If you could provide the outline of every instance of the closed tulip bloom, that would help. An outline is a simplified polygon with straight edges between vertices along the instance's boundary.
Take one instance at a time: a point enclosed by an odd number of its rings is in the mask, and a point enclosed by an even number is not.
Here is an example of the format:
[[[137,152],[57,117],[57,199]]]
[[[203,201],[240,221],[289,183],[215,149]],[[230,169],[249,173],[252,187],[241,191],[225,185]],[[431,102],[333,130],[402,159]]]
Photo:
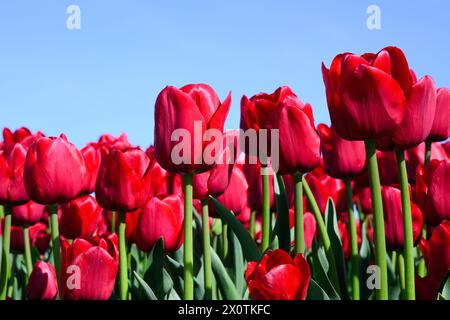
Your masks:
[[[418,168],[420,164],[424,164],[425,158],[425,143],[422,143],[417,146],[413,148],[406,150],[405,157],[407,169],[408,177],[408,181],[415,182],[417,168]],[[430,161],[435,159],[438,160],[444,160],[448,158],[445,150],[442,145],[434,141],[431,145]]]
[[[308,250],[312,247],[312,243],[315,236],[316,230],[316,222],[314,217],[312,213],[310,212],[304,212],[303,216],[304,230],[304,237],[306,249]],[[292,207],[289,211],[290,224],[290,228],[291,230],[294,226],[294,210]],[[295,241],[292,241],[293,246]],[[305,205],[304,208],[306,207]]]
[[[97,146],[101,148],[102,150],[107,151],[108,151],[113,148],[121,150],[126,149],[133,147],[128,140],[127,134],[123,133],[121,134],[117,137],[107,133],[108,134],[104,134],[99,138]]]
[[[85,195],[66,203],[61,206],[61,215],[59,227],[60,234],[67,239],[88,238],[94,234],[101,214],[102,209],[91,195]]]
[[[416,186],[415,190],[416,194],[416,200],[422,208],[426,224],[432,226],[436,226],[445,220],[450,220],[450,159],[444,160],[432,160],[427,169],[422,165],[419,166],[417,170],[416,181]]]
[[[365,54],[360,56],[349,53],[344,53],[335,57],[329,69],[322,65],[322,72],[325,85],[328,105],[332,125],[341,137],[347,140],[357,140],[374,139],[392,135],[397,130],[405,115],[407,102],[412,94],[413,79],[406,59],[402,51],[395,47],[386,47],[377,54]]]
[[[386,245],[387,249],[393,251],[398,250],[402,250],[404,246],[403,217],[402,211],[401,196],[400,190],[394,187],[382,187],[381,194],[382,192],[382,199],[384,211],[384,216],[386,240]],[[414,242],[418,242],[421,236],[423,223],[422,212],[416,204],[411,202],[412,229]]]
[[[99,204],[104,208],[113,211],[131,212],[141,207],[144,203],[149,193],[150,185],[150,168],[151,162],[147,155],[140,148],[132,148],[121,150],[113,149],[108,153],[103,153],[102,160],[96,185],[96,197]]]
[[[118,269],[118,251],[113,241],[109,238],[97,238],[90,241],[82,239],[75,239],[71,244],[64,239],[61,244],[62,253],[61,284],[62,298],[66,300],[106,300],[110,298],[113,290]]]
[[[446,88],[439,88],[437,91],[436,107],[436,111],[431,131],[429,137],[430,140],[435,141],[442,141],[447,139],[450,135],[450,125],[449,121],[450,115],[450,89]]]
[[[262,202],[263,194],[262,177],[261,164],[258,160],[255,164],[252,164],[246,160],[242,167],[244,173],[247,180],[248,186],[249,206],[254,210],[261,212],[262,210]],[[269,166],[269,198],[270,208],[272,212],[275,208],[274,182],[274,173],[271,167]]]
[[[43,215],[46,208],[45,206],[32,201],[30,201],[22,205],[16,206],[11,207],[11,212],[12,224],[16,226],[27,226],[32,225],[40,221]]]
[[[321,140],[321,148],[326,172],[334,178],[338,178],[342,179],[346,177],[352,177],[360,175],[363,171],[365,167],[365,163],[366,159],[364,142],[360,141],[349,141],[341,138],[332,127],[329,127],[324,124],[319,124],[318,130]]]
[[[252,261],[248,263],[245,277],[252,300],[305,300],[311,276],[309,266],[303,255],[299,254],[293,259],[284,250],[278,249],[274,251],[269,251],[265,254],[260,262]]]
[[[229,109],[231,102],[231,94],[221,103],[215,91],[209,86],[205,84],[189,84],[179,89],[172,86],[168,86],[161,91],[156,101],[155,108],[155,153],[158,163],[165,169],[171,172],[190,173],[201,171],[211,168],[213,166],[205,162],[203,158],[204,149],[209,145],[209,142],[204,142],[203,138],[204,132],[208,129],[215,129],[223,133],[223,128]],[[175,163],[172,158],[172,152],[174,148],[179,142],[171,139],[172,133],[178,129],[182,129],[189,134],[188,140],[180,143],[187,146],[187,150],[182,151],[190,154],[176,155],[181,157],[185,160],[180,163]],[[193,130],[197,126],[199,130]]]
[[[339,179],[335,179],[327,175],[328,174],[316,175],[311,173],[305,176],[305,178],[315,198],[319,208],[322,214],[325,214],[325,212],[328,200],[331,197],[335,205],[336,209],[338,213],[342,212],[346,210],[345,190],[345,186],[343,181]],[[309,203],[307,207],[310,212]]]
[[[416,277],[416,290],[417,298],[421,300],[435,300],[440,286],[450,268],[450,221],[447,220],[443,222],[435,228],[429,240],[427,241],[422,241],[420,246],[425,262],[427,270],[427,276],[424,278]]]
[[[44,136],[42,132],[39,131],[33,134],[28,128],[22,127],[13,132],[9,129],[8,128],[4,128],[3,132],[4,142],[4,146],[7,147],[11,145],[13,145],[17,143],[20,143],[26,147],[29,147],[33,142],[39,138]]]
[[[55,268],[49,263],[41,261],[37,261],[29,278],[27,288],[27,299],[32,300],[53,300],[57,298],[58,292],[58,285]]]
[[[167,253],[177,251],[183,242],[183,223],[184,219],[182,202],[179,196],[169,196],[162,198],[154,197],[148,200],[144,207],[141,210],[137,224],[136,237],[136,243],[138,248],[149,253],[158,240],[162,237],[164,241],[164,246]]]
[[[84,185],[82,191],[83,194],[92,194],[95,190],[96,182],[101,161],[101,151],[99,145],[94,143],[90,143],[82,149],[81,148],[81,153],[84,159],[86,171],[84,181]]]
[[[4,150],[0,151],[0,203],[6,203],[12,205],[19,205],[28,202],[30,199],[26,191],[24,183],[24,171],[25,161],[27,154],[27,147],[20,143],[14,143],[4,148]]]
[[[78,149],[68,141],[64,134],[56,138],[43,137],[34,142],[30,147],[26,158],[24,174],[25,187],[28,194],[33,201],[43,204],[47,204],[63,203],[71,200],[77,196],[81,191],[84,183],[85,167],[83,157]]]
[[[36,247],[41,254],[44,254],[49,247],[50,241],[50,235],[47,231],[47,226],[44,224],[39,222],[29,227],[30,245]],[[24,253],[24,244],[23,227],[11,226],[11,250],[20,253]]]

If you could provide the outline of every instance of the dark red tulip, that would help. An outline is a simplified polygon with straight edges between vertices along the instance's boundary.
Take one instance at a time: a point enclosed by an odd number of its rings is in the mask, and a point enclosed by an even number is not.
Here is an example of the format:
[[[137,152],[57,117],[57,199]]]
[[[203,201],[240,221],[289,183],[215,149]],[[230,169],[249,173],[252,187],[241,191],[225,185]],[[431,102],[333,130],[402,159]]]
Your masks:
[[[140,209],[127,213],[125,219],[126,229],[125,236],[126,242],[130,244],[132,243],[136,243],[138,226],[138,223],[141,209]],[[116,226],[118,226],[118,222],[116,222]]]
[[[165,169],[171,172],[182,172],[180,173],[203,171],[212,167],[212,165],[205,162],[203,155],[204,150],[210,143],[204,141],[203,136],[207,129],[215,129],[223,133],[223,128],[229,109],[231,102],[231,94],[221,103],[215,91],[209,86],[205,84],[189,84],[179,89],[169,86],[162,90],[158,96],[155,106],[155,153],[158,163]],[[187,146],[190,153],[189,155],[184,154],[183,157],[186,160],[179,164],[174,162],[172,158],[172,152],[175,146],[180,143]],[[178,129],[184,129],[186,133],[190,134],[189,140],[180,142],[171,140],[172,133]],[[196,123],[200,132],[194,131]]]
[[[268,251],[264,256],[260,262],[252,261],[248,263],[245,277],[252,300],[305,300],[311,275],[309,266],[303,255],[299,254],[293,259],[283,250],[279,249],[274,251]]]
[[[359,200],[360,205],[361,207],[362,213],[367,214],[368,214],[372,213],[373,209],[371,196],[371,192],[369,187],[363,187],[355,196],[357,200]]]
[[[430,238],[427,242],[423,240],[420,247],[426,263],[427,271],[427,276],[424,278],[416,277],[416,291],[417,299],[424,300],[436,300],[438,290],[442,281],[450,268],[450,221],[447,220],[443,222],[437,227],[434,230]]]
[[[25,189],[24,180],[24,171],[25,161],[27,154],[27,147],[20,143],[14,143],[4,148],[4,150],[0,150],[0,203],[6,203],[12,205],[20,205],[29,201],[30,199]]]
[[[101,214],[102,209],[91,195],[85,195],[66,203],[61,206],[61,215],[59,227],[60,234],[67,239],[88,238],[94,234]]]
[[[29,278],[27,288],[27,299],[32,300],[53,300],[57,298],[58,292],[58,284],[57,279],[56,272],[53,266],[49,263],[41,261],[37,261]]]
[[[71,244],[67,241],[63,239],[61,243],[62,254],[61,283],[62,298],[68,300],[106,300],[110,298],[113,290],[118,269],[118,250],[114,242],[109,238],[96,238],[91,240],[92,242],[82,239],[75,239]]]
[[[155,197],[149,199],[141,210],[137,224],[136,237],[136,243],[138,248],[146,252],[150,252],[153,247],[160,237],[164,239],[165,252],[174,252],[179,249],[183,241],[183,223],[184,219],[182,202],[179,196],[168,196],[162,199]]]
[[[32,225],[40,221],[41,221],[43,215],[46,208],[44,205],[39,204],[32,201],[30,201],[22,205],[16,206],[11,207],[11,212],[12,224],[16,226],[27,226]]]
[[[155,196],[173,194],[182,195],[182,182],[181,175],[174,173],[168,171],[162,168],[157,161],[154,161],[155,157],[154,152],[154,147],[150,146],[146,151],[147,156],[152,160],[151,171],[151,183],[149,195],[151,196]]]
[[[416,174],[417,169],[420,164],[424,164],[425,156],[425,143],[422,143],[417,146],[413,148],[406,150],[405,157],[408,175],[408,181],[415,182]],[[448,158],[445,150],[441,144],[437,143],[431,143],[431,149],[430,160],[436,159],[437,160],[444,160]]]
[[[436,109],[436,115],[434,119],[431,131],[429,137],[430,140],[435,141],[442,141],[447,139],[450,135],[450,126],[449,122],[450,114],[450,89],[446,88],[440,88],[437,90]]]
[[[99,145],[95,143],[91,143],[81,149],[81,153],[84,159],[86,171],[84,181],[84,185],[82,191],[83,194],[92,194],[95,190],[96,182],[101,161],[101,151]]]
[[[41,254],[44,254],[49,247],[50,242],[51,238],[49,233],[47,233],[47,226],[44,224],[39,222],[29,227],[30,245],[36,247]],[[21,227],[11,226],[11,250],[20,253],[24,253],[24,243],[23,228]]]
[[[104,134],[99,138],[98,142],[98,146],[103,150],[108,151],[112,148],[113,148],[121,150],[126,149],[133,147],[128,140],[127,134],[123,133],[116,137],[110,134]]]
[[[413,79],[406,59],[402,51],[395,47],[386,47],[377,54],[365,54],[360,56],[349,53],[344,53],[335,57],[329,69],[322,65],[322,72],[325,85],[329,111],[332,125],[341,137],[347,140],[357,140],[374,139],[392,135],[402,122],[405,115],[407,102],[411,97],[413,90]]]
[[[319,124],[318,130],[321,140],[321,149],[324,161],[325,170],[331,177],[342,179],[346,177],[352,177],[360,175],[363,171],[365,167],[366,156],[364,143],[361,141],[350,141],[342,139],[333,128],[323,124]]]
[[[438,160],[432,160],[427,169],[422,165],[419,166],[417,170],[416,181],[416,186],[415,190],[416,194],[416,199],[423,211],[424,216],[424,220],[427,225],[436,226],[445,220],[450,220],[450,159],[440,161]]]
[[[447,155],[447,157],[450,157],[450,141],[446,141],[448,142],[444,143],[441,145],[445,151]]]
[[[396,152],[390,151],[385,152],[376,150],[376,152],[380,181],[381,185],[389,186],[393,184],[399,184],[397,161],[395,153]],[[355,178],[355,183],[358,188],[363,188],[369,186],[369,182],[368,177],[367,170],[365,170],[363,175],[359,176]]]
[[[52,138],[44,137],[40,138],[31,145],[27,154],[25,165],[24,174],[25,187],[28,194],[33,201],[43,204],[48,204],[63,203],[71,200],[77,196],[83,188],[85,171],[84,159],[79,150],[72,144],[67,139],[64,134],[57,138],[53,137]]]
[[[350,234],[348,224],[349,219],[348,218],[348,212],[342,212],[340,215],[337,223],[341,239],[343,252],[344,253],[344,257],[346,260],[350,259],[351,255],[351,251]],[[357,240],[358,248],[360,247],[362,239],[361,236],[361,226],[359,220],[355,219],[357,235]]]
[[[150,187],[150,170],[151,161],[145,153],[140,148],[132,148],[121,150],[113,149],[108,153],[104,152],[103,154],[96,185],[96,197],[99,204],[104,208],[113,211],[131,212],[141,207],[144,203],[149,193]]]
[[[402,250],[404,246],[403,217],[402,211],[401,196],[400,190],[394,187],[382,187],[381,189],[385,227],[386,243],[387,249],[391,251],[398,250]],[[418,242],[421,236],[423,223],[422,213],[417,205],[411,202],[412,229],[414,242]]]

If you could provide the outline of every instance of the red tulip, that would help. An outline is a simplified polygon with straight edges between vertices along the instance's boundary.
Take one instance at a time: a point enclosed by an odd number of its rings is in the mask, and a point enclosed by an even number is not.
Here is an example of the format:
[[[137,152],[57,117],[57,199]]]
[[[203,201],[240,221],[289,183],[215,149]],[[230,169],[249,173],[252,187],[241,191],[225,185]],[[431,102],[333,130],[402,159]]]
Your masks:
[[[299,254],[293,259],[283,250],[279,249],[274,251],[268,251],[259,263],[255,261],[249,261],[245,275],[251,298],[254,300],[305,300],[311,275],[309,266],[303,255]]]
[[[328,200],[331,197],[335,205],[336,209],[338,213],[345,211],[347,207],[346,208],[345,187],[343,181],[338,179],[335,179],[325,174],[319,175],[313,174],[315,173],[311,173],[307,175],[306,174],[305,178],[315,198],[319,208],[322,214],[325,214],[325,212]],[[310,211],[309,204],[308,205],[307,210]]]
[[[316,222],[314,217],[312,213],[308,212],[304,212],[303,216],[304,230],[304,237],[306,249],[308,250],[312,247],[312,243],[315,236],[316,230]],[[292,207],[289,211],[290,223],[291,230],[294,226],[295,221],[294,218],[294,210]],[[292,241],[293,246],[295,241]]]
[[[27,148],[36,140],[39,138],[44,136],[42,132],[39,131],[34,134],[32,133],[31,132],[28,128],[23,127],[18,129],[13,133],[9,128],[4,128],[3,132],[4,142],[4,146],[7,147],[16,143],[20,143],[26,147]]]
[[[101,214],[101,208],[93,197],[89,195],[85,195],[66,203],[61,206],[61,215],[59,227],[60,234],[67,239],[88,238],[92,236],[96,230],[97,224]]]
[[[132,243],[136,243],[137,236],[138,224],[141,209],[140,209],[127,213],[125,219],[126,229],[125,236],[126,242],[130,244]],[[116,226],[118,226],[118,222],[116,222]]]
[[[335,57],[329,70],[322,64],[322,72],[325,85],[328,104],[332,125],[339,135],[346,140],[357,140],[374,139],[392,135],[397,130],[405,115],[407,102],[411,97],[413,90],[413,79],[406,59],[402,51],[395,47],[388,47],[383,49],[377,54],[366,54],[359,56],[349,53],[344,53]]]
[[[443,220],[450,220],[450,159],[440,161],[438,160],[432,160],[427,169],[422,165],[419,166],[417,170],[416,183],[416,199],[423,211],[424,216],[424,220],[428,225],[435,226],[439,225]]]
[[[371,192],[369,187],[365,187],[360,190],[356,196],[356,197],[359,201],[361,207],[362,213],[367,214],[368,214],[372,213],[373,207],[372,205]]]
[[[41,220],[45,210],[46,206],[30,201],[25,204],[17,206],[12,206],[11,212],[12,224],[16,226],[27,226],[35,224]]]
[[[146,151],[147,156],[152,160],[151,171],[150,176],[151,174],[150,196],[155,196],[173,194],[182,195],[182,186],[181,175],[169,172],[162,168],[157,161],[153,161],[155,158],[154,151],[154,147],[150,146]]]
[[[401,194],[400,190],[394,187],[382,187],[381,192],[382,196],[384,219],[385,224],[386,245],[387,249],[392,251],[397,250],[402,250],[404,245],[403,219],[401,199]],[[420,239],[422,231],[423,221],[422,214],[419,208],[416,204],[412,203],[411,204],[412,228],[414,241],[416,242]]]
[[[13,205],[20,205],[29,201],[29,197],[25,189],[23,176],[24,174],[24,168],[27,151],[27,147],[19,142],[6,146],[2,152],[0,149],[0,203],[7,203]]]
[[[39,139],[31,145],[26,157],[24,175],[25,187],[28,194],[33,201],[43,204],[50,204],[61,203],[69,201],[76,197],[81,191],[84,183],[85,167],[83,157],[78,149],[68,141],[64,134],[57,138],[51,138],[43,137]]]
[[[107,154],[104,151],[96,185],[96,197],[99,204],[104,208],[113,211],[131,212],[141,207],[144,203],[149,193],[150,185],[150,168],[151,162],[147,155],[140,148],[132,148],[121,150],[113,149]]]
[[[424,164],[425,156],[425,142],[415,147],[407,150],[406,151],[405,157],[408,175],[408,181],[415,182],[416,174],[417,169],[420,164]],[[441,144],[437,143],[431,143],[431,149],[430,160],[436,159],[437,160],[444,160],[448,158],[445,150]]]
[[[47,226],[42,223],[37,223],[29,227],[30,245],[36,247],[41,254],[45,253],[49,247],[50,242],[51,238],[49,233],[47,233]],[[24,251],[24,243],[23,228],[21,227],[11,226],[11,250],[16,252],[23,253]]]
[[[450,126],[449,122],[450,114],[450,89],[446,88],[440,88],[437,90],[436,109],[436,115],[434,119],[431,131],[429,137],[430,140],[435,141],[442,141],[447,139],[450,135]]]
[[[262,200],[263,196],[262,189],[262,179],[261,164],[258,160],[255,164],[250,164],[249,160],[246,160],[242,167],[248,184],[248,192],[249,198],[248,200],[250,208],[259,212],[263,211],[262,210]],[[272,212],[275,208],[274,182],[274,172],[269,165],[269,194],[270,208]]]
[[[129,142],[126,134],[124,133],[123,133],[119,135],[121,136],[116,137],[110,134],[105,134],[100,137],[98,141],[98,146],[102,149],[106,151],[108,151],[112,148],[118,149],[120,150],[127,149],[133,147]]]
[[[136,237],[136,243],[138,248],[146,252],[150,252],[153,247],[160,237],[164,239],[165,252],[174,252],[179,249],[183,241],[183,223],[184,219],[182,202],[179,196],[168,196],[162,199],[155,197],[148,200],[146,204],[141,210],[137,224]]]
[[[350,234],[348,224],[349,219],[348,218],[348,212],[342,212],[340,215],[337,223],[341,239],[343,252],[344,253],[344,257],[346,260],[350,259],[351,255],[351,251]],[[356,225],[357,236],[357,240],[358,248],[360,247],[362,239],[361,234],[361,226],[359,220],[355,219]]]
[[[94,143],[90,143],[82,149],[81,148],[81,153],[84,159],[86,170],[84,181],[84,185],[82,191],[83,194],[90,194],[94,192],[99,169],[101,162],[101,152],[98,144]]]
[[[335,178],[341,178],[358,176],[362,173],[365,167],[366,156],[364,143],[361,141],[349,141],[341,138],[331,126],[331,128],[324,124],[319,124],[318,129],[321,140],[321,148],[326,172],[331,176]]]
[[[423,240],[421,244],[421,248],[425,261],[427,269],[427,276],[424,278],[416,277],[416,290],[417,298],[423,300],[435,300],[436,298],[439,287],[450,267],[450,221],[444,221],[434,230],[430,238],[427,242]]]
[[[444,143],[441,145],[445,151],[447,155],[447,157],[450,157],[450,141],[446,141],[448,142]]]
[[[58,292],[58,285],[55,268],[49,263],[41,261],[37,261],[29,278],[27,288],[27,299],[32,300],[53,300],[57,298]]]
[[[105,300],[109,299],[112,293],[114,286],[118,268],[118,251],[114,242],[109,238],[96,238],[89,241],[82,239],[76,239],[70,244],[67,240],[62,240],[62,259],[61,276],[62,298],[68,300]]]
[[[376,150],[376,152],[380,181],[381,185],[389,186],[393,184],[399,184],[397,161],[395,153],[396,152],[390,151],[385,152]],[[369,182],[368,177],[367,170],[365,170],[363,175],[359,176],[355,178],[355,183],[357,187],[362,188],[369,186]]]
[[[203,154],[204,150],[209,143],[203,141],[203,135],[207,129],[216,129],[223,133],[223,127],[231,102],[231,94],[221,103],[215,91],[209,86],[205,84],[189,84],[179,89],[169,86],[162,90],[157,99],[155,106],[155,153],[158,163],[165,169],[171,172],[192,172],[203,171],[212,167],[212,165],[205,162],[203,158]],[[172,156],[172,152],[174,148],[180,142],[171,140],[172,133],[178,129],[183,129],[191,135],[182,139],[190,139],[182,142],[189,149],[182,152],[190,152],[182,156],[186,161],[183,163],[174,163]],[[194,130],[197,124],[199,130]]]

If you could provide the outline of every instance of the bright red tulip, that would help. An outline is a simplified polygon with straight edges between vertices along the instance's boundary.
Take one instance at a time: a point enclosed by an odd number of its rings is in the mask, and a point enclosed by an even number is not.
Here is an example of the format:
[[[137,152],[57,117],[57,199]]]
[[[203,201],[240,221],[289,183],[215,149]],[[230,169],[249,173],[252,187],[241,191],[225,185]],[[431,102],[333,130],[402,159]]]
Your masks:
[[[304,237],[306,249],[308,250],[312,247],[312,243],[315,236],[316,230],[316,222],[314,217],[312,213],[310,212],[304,212],[303,216],[304,230]],[[290,223],[291,230],[294,226],[295,221],[294,218],[294,210],[292,207],[289,211]],[[292,241],[292,246],[294,243],[294,241]]]
[[[102,209],[91,195],[85,195],[66,203],[61,206],[61,215],[59,227],[60,234],[67,239],[88,238],[94,234],[101,214]]]
[[[84,185],[82,191],[83,194],[92,194],[95,190],[96,182],[101,161],[101,151],[99,145],[95,143],[91,143],[81,149],[81,153],[84,159],[86,171],[84,181]]]
[[[114,241],[109,238],[96,238],[89,241],[82,239],[75,239],[71,244],[67,241],[63,239],[61,243],[62,251],[61,284],[62,298],[68,300],[105,300],[109,299],[112,293],[114,286],[118,269],[118,250]]]
[[[150,186],[150,171],[151,161],[145,153],[140,148],[134,148],[119,150],[114,148],[108,153],[104,152],[103,154],[96,185],[96,197],[99,204],[104,208],[113,211],[131,212],[141,207],[149,194]]]
[[[450,159],[440,161],[438,160],[432,160],[427,169],[422,165],[419,166],[417,170],[416,181],[416,186],[415,190],[416,194],[416,199],[423,211],[425,224],[432,226],[436,226],[445,220],[450,220]]]
[[[179,196],[169,196],[160,199],[156,197],[150,198],[141,210],[137,224],[136,237],[136,243],[138,248],[149,253],[157,241],[162,237],[164,241],[165,252],[174,252],[179,249],[183,241],[183,223],[184,219],[182,202]]]
[[[249,160],[246,160],[242,167],[248,184],[248,194],[249,196],[248,201],[250,208],[258,212],[262,212],[262,200],[263,196],[262,187],[262,177],[261,164],[258,160],[255,164],[250,164]],[[274,172],[269,165],[269,195],[270,207],[271,211],[275,210],[274,180]]]
[[[45,253],[49,247],[50,242],[51,238],[49,233],[47,233],[47,226],[44,224],[39,222],[29,227],[30,245],[36,247],[41,254]],[[23,228],[21,227],[11,226],[11,250],[20,253],[24,253],[24,243]]]
[[[319,124],[318,130],[321,140],[321,148],[326,172],[333,177],[342,179],[346,177],[352,177],[360,175],[363,171],[365,167],[366,156],[364,143],[361,141],[350,141],[342,139],[333,128],[323,124]]]
[[[309,266],[303,255],[299,254],[293,259],[283,250],[279,249],[274,251],[268,251],[264,256],[260,262],[252,261],[248,263],[245,275],[249,290],[252,300],[305,300],[311,275]]]
[[[46,208],[45,206],[32,201],[30,201],[22,205],[16,206],[11,207],[11,212],[12,224],[16,226],[27,226],[32,225],[40,221],[41,221],[43,215]]]
[[[39,138],[44,136],[42,132],[39,131],[34,134],[32,133],[31,132],[28,128],[23,127],[18,129],[14,132],[7,128],[4,128],[3,132],[4,142],[4,146],[7,147],[16,143],[20,143],[26,147],[27,148],[36,140]]]
[[[133,147],[128,140],[127,134],[123,133],[116,137],[110,134],[105,134],[100,137],[98,141],[98,146],[103,150],[108,151],[112,148],[113,148],[121,150],[131,148]]]
[[[424,164],[425,156],[425,143],[422,143],[417,146],[413,148],[406,150],[405,157],[408,175],[408,181],[415,182],[416,174],[417,169],[420,164]],[[441,144],[437,143],[431,143],[431,149],[430,160],[444,160],[448,158],[445,150]]]
[[[212,165],[205,162],[203,158],[204,148],[210,144],[202,139],[206,129],[216,129],[223,133],[223,127],[231,102],[231,92],[222,103],[213,89],[209,86],[205,84],[189,84],[179,89],[169,86],[162,90],[158,96],[155,106],[155,153],[158,163],[166,170],[172,172],[178,172],[182,173],[203,171],[212,167]],[[172,158],[172,151],[179,142],[187,145],[190,155],[183,155],[187,163],[175,163]],[[178,129],[183,129],[190,134],[189,140],[180,142],[171,140],[172,133]],[[199,133],[193,130],[197,124]]]
[[[83,188],[85,172],[86,171],[83,157],[78,149],[68,141],[64,134],[57,138],[54,137],[50,138],[44,137],[40,138],[30,146],[26,159],[24,173],[25,188],[28,194],[33,201],[43,204],[48,204],[63,203],[71,200],[77,196]]]
[[[341,137],[347,140],[357,140],[374,139],[392,135],[402,122],[407,109],[406,105],[413,92],[413,79],[406,59],[402,51],[395,47],[386,47],[377,54],[365,54],[360,56],[349,53],[344,53],[335,57],[329,69],[322,65],[322,72],[325,85],[328,104],[332,125]]]
[[[57,298],[58,292],[58,285],[56,273],[55,268],[49,263],[41,261],[37,261],[29,278],[27,288],[27,299],[32,300],[53,300]]]
[[[155,157],[154,152],[154,147],[150,146],[146,151],[147,156],[152,160],[151,171],[151,183],[149,196],[155,196],[173,194],[182,195],[182,182],[181,175],[174,173],[168,171],[162,168],[157,161],[154,161]]]
[[[436,109],[436,115],[434,119],[431,131],[429,137],[430,140],[435,141],[442,141],[447,139],[450,135],[450,125],[449,121],[450,115],[450,89],[446,88],[440,88],[437,90]]]

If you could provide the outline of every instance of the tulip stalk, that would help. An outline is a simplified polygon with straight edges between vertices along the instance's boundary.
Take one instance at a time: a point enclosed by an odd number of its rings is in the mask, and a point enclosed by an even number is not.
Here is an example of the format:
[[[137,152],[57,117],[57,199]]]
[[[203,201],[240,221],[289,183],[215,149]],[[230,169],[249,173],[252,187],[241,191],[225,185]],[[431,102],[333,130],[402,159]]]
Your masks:
[[[368,167],[369,181],[372,201],[373,215],[374,241],[375,245],[375,262],[380,271],[380,288],[376,290],[376,300],[388,300],[388,283],[387,272],[386,249],[383,209],[380,183],[377,160],[376,154],[375,141],[373,140],[366,140],[365,143],[367,167]]]
[[[52,245],[52,249],[55,267],[58,283],[58,288],[61,288],[60,280],[61,268],[61,250],[59,233],[58,216],[58,205],[54,204],[49,206],[50,216],[51,233]],[[58,291],[61,292],[61,290]]]
[[[425,152],[424,163],[425,167],[427,167],[431,159],[431,152],[432,142],[429,140],[428,139],[425,143]]]
[[[7,295],[8,284],[9,280],[11,264],[10,261],[10,242],[11,220],[11,207],[8,205],[4,205],[4,227],[2,245],[1,273],[0,286],[0,300],[5,300]]]
[[[117,213],[114,211],[112,211],[111,214],[111,233],[115,233],[116,231],[116,219]]]
[[[29,231],[29,227],[27,226],[23,228],[24,246],[24,253],[26,265],[27,273],[27,278],[30,276],[33,268],[31,256],[30,242]]]
[[[262,180],[262,191],[263,195],[262,212],[263,217],[262,224],[262,249],[263,253],[269,246],[270,238],[270,219],[271,221],[270,212],[270,196],[269,191],[270,193],[269,184],[269,169],[267,165],[263,165],[261,168]]]
[[[293,175],[294,183],[294,218],[295,244],[294,246],[295,254],[301,253],[304,254],[306,250],[305,243],[304,234],[303,199],[303,188],[302,186],[303,176],[300,172]]]
[[[359,300],[360,298],[359,270],[359,260],[358,243],[356,225],[356,221],[354,212],[353,207],[353,194],[350,180],[347,176],[344,180],[345,186],[347,206],[348,216],[348,226],[350,238],[350,247],[351,259],[350,257],[351,269],[352,299],[355,300]]]
[[[396,150],[396,156],[397,160],[400,184],[403,219],[404,249],[403,254],[405,269],[405,293],[404,298],[408,300],[415,300],[415,285],[414,262],[414,247],[413,238],[412,221],[411,206],[407,173],[406,165],[403,150]]]
[[[125,224],[126,212],[118,212],[119,226],[119,274],[120,292],[120,296],[121,300],[128,300],[128,266],[126,244],[126,222]]]
[[[256,211],[254,210],[252,210],[250,214],[249,229],[250,236],[254,239],[255,233],[255,227],[256,215]]]
[[[210,235],[209,220],[208,199],[201,199],[202,211],[202,242],[203,252],[204,274],[204,279],[205,295],[207,300],[212,300],[213,296],[212,279],[212,271],[210,245]]]
[[[192,203],[193,199],[193,188],[192,183],[193,175],[189,173],[183,175],[184,203],[184,242],[183,249],[184,271],[184,294],[183,296],[184,300],[194,300],[194,291],[193,268],[193,219],[192,215],[193,211]]]

